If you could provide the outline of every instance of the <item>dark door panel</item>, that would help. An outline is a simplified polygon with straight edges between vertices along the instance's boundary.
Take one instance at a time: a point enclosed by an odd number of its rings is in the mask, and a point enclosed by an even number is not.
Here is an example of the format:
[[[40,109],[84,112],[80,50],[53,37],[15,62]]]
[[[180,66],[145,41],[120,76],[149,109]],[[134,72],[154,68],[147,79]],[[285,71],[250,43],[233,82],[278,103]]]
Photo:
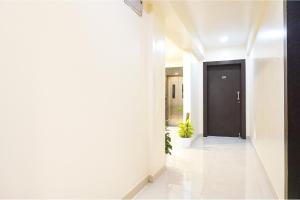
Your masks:
[[[230,60],[226,61],[203,62],[203,119],[204,123],[203,132],[204,136],[217,136],[240,137],[246,140],[246,102],[245,73],[245,60]]]
[[[222,66],[210,66],[207,70],[208,92],[207,90],[208,98],[208,135],[217,136],[221,136],[238,137],[241,131],[240,120],[241,115],[240,102],[238,99],[238,96],[240,98],[240,80],[240,65],[224,65]]]

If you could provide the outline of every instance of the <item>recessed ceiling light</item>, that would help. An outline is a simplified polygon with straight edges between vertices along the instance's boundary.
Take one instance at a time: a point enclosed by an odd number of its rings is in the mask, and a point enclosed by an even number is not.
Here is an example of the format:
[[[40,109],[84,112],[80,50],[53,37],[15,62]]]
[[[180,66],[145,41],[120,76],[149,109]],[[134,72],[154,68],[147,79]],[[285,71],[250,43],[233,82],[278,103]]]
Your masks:
[[[221,36],[219,40],[222,44],[223,43],[227,42],[229,38],[227,37],[229,36],[222,36],[222,38]]]

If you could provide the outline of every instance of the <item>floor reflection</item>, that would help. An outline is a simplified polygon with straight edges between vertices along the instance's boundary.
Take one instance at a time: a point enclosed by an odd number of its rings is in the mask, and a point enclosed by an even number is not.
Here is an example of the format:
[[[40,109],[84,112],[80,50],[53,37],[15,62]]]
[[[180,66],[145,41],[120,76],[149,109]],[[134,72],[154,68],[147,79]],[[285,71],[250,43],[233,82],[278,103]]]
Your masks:
[[[249,141],[237,138],[219,137],[209,137],[205,138],[199,137],[193,142],[192,147],[188,149],[184,149],[180,147],[179,141],[176,128],[171,128],[171,134],[173,147],[172,156],[167,156],[167,169],[160,178],[153,183],[146,186],[136,197],[136,199],[191,199],[195,198],[200,199],[217,199],[221,198],[232,199],[274,199],[274,194],[259,160],[254,149]]]

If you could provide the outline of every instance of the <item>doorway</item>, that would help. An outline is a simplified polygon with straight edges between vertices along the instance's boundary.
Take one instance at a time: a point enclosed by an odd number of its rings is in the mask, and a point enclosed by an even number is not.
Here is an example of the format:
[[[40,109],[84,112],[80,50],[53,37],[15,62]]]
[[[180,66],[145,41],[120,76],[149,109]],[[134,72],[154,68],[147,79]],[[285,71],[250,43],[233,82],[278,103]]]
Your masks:
[[[203,67],[203,76],[204,84],[203,82],[204,100],[204,136],[213,136],[236,137],[240,137],[246,140],[246,115],[245,74],[245,60],[232,60],[230,61],[204,62]]]
[[[182,121],[183,117],[183,97],[184,99],[183,92],[183,71],[182,67],[175,67],[173,68],[167,68],[166,71],[166,98],[165,96],[166,103],[166,107],[165,105],[166,111],[165,110],[166,115],[166,125],[169,126],[176,126]]]

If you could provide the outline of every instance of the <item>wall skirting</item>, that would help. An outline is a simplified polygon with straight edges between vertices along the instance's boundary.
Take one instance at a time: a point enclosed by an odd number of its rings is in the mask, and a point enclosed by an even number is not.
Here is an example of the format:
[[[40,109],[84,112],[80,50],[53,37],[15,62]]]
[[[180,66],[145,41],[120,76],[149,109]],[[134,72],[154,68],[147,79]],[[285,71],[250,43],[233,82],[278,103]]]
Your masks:
[[[135,195],[140,191],[149,183],[153,183],[157,178],[161,176],[161,175],[164,171],[166,169],[164,165],[162,168],[157,171],[154,175],[149,175],[144,178],[133,188],[121,199],[130,199],[134,198]]]
[[[157,178],[161,176],[161,174],[165,171],[166,167],[164,165],[162,168],[157,171],[154,175],[149,175],[148,177],[148,181],[149,183],[153,183]]]

